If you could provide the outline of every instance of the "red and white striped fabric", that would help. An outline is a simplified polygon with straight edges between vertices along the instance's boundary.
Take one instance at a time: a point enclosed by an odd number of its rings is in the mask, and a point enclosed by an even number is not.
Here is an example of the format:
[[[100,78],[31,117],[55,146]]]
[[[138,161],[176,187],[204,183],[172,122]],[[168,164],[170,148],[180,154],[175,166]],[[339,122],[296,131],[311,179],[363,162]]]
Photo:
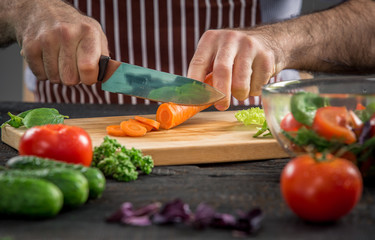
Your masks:
[[[83,12],[99,21],[107,36],[111,57],[116,60],[175,74],[186,76],[189,63],[193,55],[200,36],[208,29],[247,27],[253,26],[261,22],[260,6],[257,0],[133,0],[71,0],[70,3]],[[36,91],[37,101],[44,102],[75,103],[123,104],[127,103],[136,104],[151,104],[146,100],[102,91],[100,83],[90,86],[83,85],[69,86],[58,84],[52,84],[48,81],[36,82]],[[246,101],[240,102],[233,98],[232,105],[260,105],[260,97],[250,97]],[[281,81],[279,76],[270,81]]]

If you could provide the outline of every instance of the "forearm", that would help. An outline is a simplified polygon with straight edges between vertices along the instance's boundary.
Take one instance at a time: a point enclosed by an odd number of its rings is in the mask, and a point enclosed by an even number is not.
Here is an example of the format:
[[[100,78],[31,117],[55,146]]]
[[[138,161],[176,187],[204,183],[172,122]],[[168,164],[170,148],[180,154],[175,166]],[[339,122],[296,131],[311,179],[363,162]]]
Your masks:
[[[36,22],[47,22],[51,20],[47,18],[45,12],[50,12],[49,16],[55,14],[58,19],[58,8],[65,8],[65,13],[70,10],[71,11],[76,11],[74,8],[70,7],[67,8],[67,3],[61,0],[32,0],[34,1],[26,0],[0,0],[0,47],[4,47],[8,45],[17,41],[21,46],[24,35],[22,35],[26,32],[31,33],[30,29],[33,29]],[[38,26],[40,28],[44,26]]]
[[[337,7],[324,11],[308,15],[295,19],[279,23],[269,26],[262,26],[258,30],[262,32],[266,32],[268,37],[267,41],[276,53],[276,63],[278,70],[285,68],[300,69],[314,71],[346,73],[367,73],[375,71],[375,2],[370,0],[352,0],[342,4]]]
[[[7,0],[4,0],[0,1],[0,47],[5,47],[15,42],[16,40],[16,35],[15,30],[13,25],[12,27],[11,21],[12,11],[18,6],[16,6],[18,1]]]

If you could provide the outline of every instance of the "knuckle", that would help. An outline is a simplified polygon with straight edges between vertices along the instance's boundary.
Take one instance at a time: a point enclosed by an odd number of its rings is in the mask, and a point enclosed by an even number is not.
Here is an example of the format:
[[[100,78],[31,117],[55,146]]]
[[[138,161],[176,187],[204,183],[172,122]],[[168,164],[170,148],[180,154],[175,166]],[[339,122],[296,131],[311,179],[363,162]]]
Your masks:
[[[201,38],[202,39],[209,39],[216,38],[217,34],[218,31],[216,30],[208,30],[204,32]]]
[[[24,42],[22,48],[24,57],[27,59],[28,59],[39,57],[40,59],[41,55],[41,50],[40,45],[36,42],[33,41],[29,42]]]
[[[98,30],[98,24],[95,22],[87,21],[89,22],[82,22],[80,28],[81,31],[83,35],[88,34],[96,33]]]
[[[207,59],[202,56],[194,56],[191,60],[190,65],[193,66],[199,66],[208,64],[208,63]]]
[[[233,65],[222,61],[216,61],[214,67],[214,71],[215,71],[217,76],[230,76],[232,72]]]
[[[65,85],[70,86],[74,85],[79,83],[79,78],[75,71],[69,67],[65,67],[60,74],[61,80]]]
[[[34,69],[36,70],[31,69],[33,73],[37,79],[39,81],[43,81],[48,80],[48,79],[45,73],[43,73],[45,72],[40,70]]]
[[[87,61],[83,60],[79,62],[78,67],[80,75],[92,75],[97,69],[98,68],[97,63],[91,61]]]
[[[54,31],[61,39],[62,42],[68,42],[73,38],[75,34],[72,26],[70,25],[72,24],[64,23],[60,23],[56,24]]]

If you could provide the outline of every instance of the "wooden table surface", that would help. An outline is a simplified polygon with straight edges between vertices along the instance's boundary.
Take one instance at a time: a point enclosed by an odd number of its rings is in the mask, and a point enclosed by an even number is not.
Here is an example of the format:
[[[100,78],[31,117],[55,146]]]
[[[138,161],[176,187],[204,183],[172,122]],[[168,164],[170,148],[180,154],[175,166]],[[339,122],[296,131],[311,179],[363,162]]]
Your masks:
[[[254,207],[260,207],[264,213],[264,217],[260,231],[255,235],[248,238],[267,239],[374,239],[375,233],[375,184],[371,181],[366,181],[363,194],[359,203],[352,212],[335,223],[327,224],[314,224],[305,222],[294,215],[286,205],[281,196],[279,179],[281,170],[290,159],[271,159],[273,160],[252,161],[211,164],[171,166],[163,166],[155,167],[152,173],[146,176],[140,176],[138,180],[126,183],[109,180],[102,198],[92,201],[79,208],[59,214],[56,218],[40,221],[8,219],[0,216],[0,239],[39,239],[151,239],[235,239],[231,231],[216,229],[195,230],[189,227],[179,225],[175,226],[161,226],[135,227],[105,223],[105,218],[115,211],[124,202],[131,202],[137,207],[157,201],[164,203],[179,198],[190,205],[193,210],[201,202],[208,203],[220,212],[234,213],[238,210],[248,210]],[[18,113],[35,107],[53,107],[72,118],[108,116],[118,116],[134,114],[152,114],[156,112],[156,106],[84,105],[62,104],[47,104],[12,102],[0,102],[1,123],[8,119],[7,112]],[[1,142],[0,147],[0,165],[4,165],[8,159],[18,154],[16,150]],[[232,107],[231,110],[239,110],[243,107]]]

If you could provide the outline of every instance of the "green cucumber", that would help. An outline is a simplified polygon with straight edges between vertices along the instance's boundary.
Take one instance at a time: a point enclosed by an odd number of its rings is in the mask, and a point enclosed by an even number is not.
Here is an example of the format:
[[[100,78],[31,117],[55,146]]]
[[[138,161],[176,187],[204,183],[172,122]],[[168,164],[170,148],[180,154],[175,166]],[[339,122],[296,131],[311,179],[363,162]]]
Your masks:
[[[63,194],[64,203],[64,207],[68,207],[70,208],[77,207],[83,204],[87,201],[88,197],[88,182],[86,178],[78,171],[72,169],[58,168],[50,168],[48,169],[27,169],[23,170],[19,169],[13,169],[0,172],[0,176],[28,177],[31,178],[38,178],[46,180],[56,185],[60,189]]]
[[[23,156],[19,155],[12,158],[8,160],[6,164],[9,168],[28,169],[51,168],[55,168],[57,167],[73,169],[79,171],[87,178],[89,186],[89,198],[93,199],[100,198],[105,188],[106,181],[104,176],[102,172],[98,168],[88,167],[78,164],[72,164],[46,158],[42,158],[34,156]]]
[[[0,215],[36,218],[48,218],[57,215],[60,211],[63,205],[63,195],[60,189],[52,183],[43,179],[21,177],[0,175]]]

